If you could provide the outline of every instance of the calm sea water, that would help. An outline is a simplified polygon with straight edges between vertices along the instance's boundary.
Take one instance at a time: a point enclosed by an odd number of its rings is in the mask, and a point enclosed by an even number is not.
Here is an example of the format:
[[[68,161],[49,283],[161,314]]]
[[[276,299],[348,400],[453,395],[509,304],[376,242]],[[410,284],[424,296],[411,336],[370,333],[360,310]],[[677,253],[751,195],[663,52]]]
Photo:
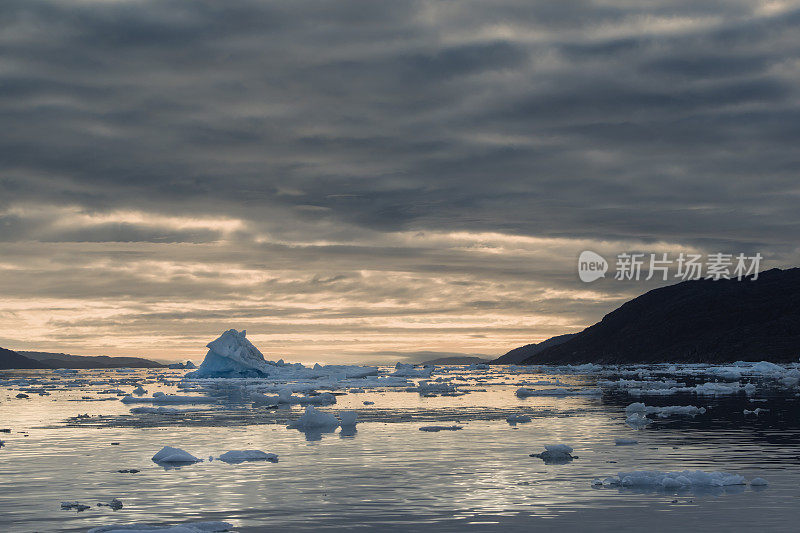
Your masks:
[[[218,391],[216,405],[171,406],[197,410],[179,416],[133,415],[113,389],[129,392],[140,382],[150,391],[181,392],[175,387],[184,371],[84,371],[69,376],[35,370],[0,373],[0,430],[5,446],[0,449],[0,532],[85,531],[94,526],[140,522],[167,524],[204,520],[225,520],[239,531],[523,531],[559,528],[569,531],[751,530],[795,531],[800,520],[800,413],[794,393],[762,393],[753,401],[745,396],[725,397],[669,396],[646,402],[653,405],[701,405],[710,408],[704,416],[661,419],[639,432],[625,425],[625,406],[634,400],[621,393],[587,396],[518,398],[514,393],[520,381],[551,380],[592,388],[596,376],[509,374],[499,367],[488,372],[452,369],[467,395],[427,397],[400,389],[371,390],[338,396],[338,403],[322,410],[357,409],[360,421],[355,433],[308,434],[285,428],[286,421],[300,417],[301,407],[281,409],[254,408],[235,389]],[[769,486],[671,492],[592,487],[591,480],[630,470],[697,470],[730,472],[769,480]],[[149,459],[164,445],[180,447],[205,461],[168,470]],[[230,450],[256,449],[279,454],[279,462],[230,464],[210,459]],[[566,464],[550,465],[529,456],[551,443],[569,443],[578,458]],[[461,431],[422,432],[421,425],[463,425]],[[60,510],[60,501],[77,501],[92,506],[87,511]],[[531,423],[511,425],[504,418],[516,412],[532,415]],[[125,507],[116,511],[95,504],[119,497]],[[616,447],[614,438],[635,438],[638,445]],[[741,411],[758,407],[770,410],[758,416],[745,416]],[[121,469],[139,469],[138,473],[120,473]],[[15,398],[23,390],[28,399]]]

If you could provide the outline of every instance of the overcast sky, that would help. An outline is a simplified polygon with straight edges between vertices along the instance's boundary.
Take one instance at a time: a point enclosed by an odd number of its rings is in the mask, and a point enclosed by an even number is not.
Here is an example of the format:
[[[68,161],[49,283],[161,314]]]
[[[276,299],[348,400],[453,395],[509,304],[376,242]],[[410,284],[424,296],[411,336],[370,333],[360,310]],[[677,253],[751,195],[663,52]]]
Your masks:
[[[201,361],[205,344],[228,328],[243,329],[268,358],[312,362],[415,360],[440,353],[500,355],[510,348],[588,326],[626,300],[664,282],[579,281],[575,262],[582,249],[613,256],[624,251],[763,253],[766,266],[797,266],[800,229],[800,2],[755,0],[363,1],[2,0],[0,21],[0,347]]]

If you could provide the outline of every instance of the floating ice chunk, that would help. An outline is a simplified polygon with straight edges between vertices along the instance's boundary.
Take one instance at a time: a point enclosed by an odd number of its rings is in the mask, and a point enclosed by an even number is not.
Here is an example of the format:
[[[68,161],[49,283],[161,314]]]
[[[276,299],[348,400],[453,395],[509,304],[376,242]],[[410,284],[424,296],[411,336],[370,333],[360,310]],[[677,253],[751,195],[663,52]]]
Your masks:
[[[302,416],[297,420],[290,423],[287,427],[297,429],[308,429],[331,428],[337,427],[340,423],[338,419],[332,414],[320,411],[312,406],[308,406]]]
[[[339,413],[340,425],[343,427],[352,427],[356,425],[357,419],[357,411],[340,411]]]
[[[543,389],[529,389],[521,386],[516,392],[516,395],[521,398],[523,397],[536,396],[560,396],[583,395],[591,396],[602,395],[602,390],[598,388],[588,389],[567,389],[563,388]]]
[[[286,404],[309,405],[331,405],[336,403],[336,396],[328,392],[313,395],[303,396],[293,396],[291,389],[283,389],[275,396],[270,396],[259,394],[253,396],[254,406],[263,405],[275,405]]]
[[[706,412],[706,408],[693,406],[667,406],[663,407],[647,406],[639,401],[626,406],[626,414],[631,415],[637,414],[641,416],[648,414],[655,414],[662,418],[666,418],[673,415],[695,416]]]
[[[765,361],[762,361],[752,366],[751,370],[755,373],[768,375],[785,373],[786,369],[779,365]]]
[[[463,429],[463,426],[454,425],[452,426],[424,426],[419,428],[420,431],[429,432],[450,431],[454,431]]]
[[[202,460],[195,457],[182,449],[166,446],[152,457],[152,461],[159,463],[194,463],[202,461]]]
[[[638,441],[634,439],[624,438],[616,438],[615,441],[615,445],[618,446],[634,445],[638,444]]]
[[[373,401],[362,401],[363,405],[373,405],[376,403]]]
[[[232,531],[233,525],[226,522],[192,522],[169,526],[162,526],[140,523],[136,524],[114,525],[103,526],[90,529],[88,533],[150,533],[154,532],[165,533],[215,533]]]
[[[768,410],[770,409],[759,408],[754,409],[756,410],[750,410],[744,409],[743,412],[744,415],[751,415],[759,416],[761,413],[770,411]]]
[[[626,417],[626,424],[630,427],[638,430],[643,429],[653,422],[643,414],[636,412]]]
[[[721,487],[745,484],[745,480],[741,475],[722,472],[687,471],[678,472],[642,471],[620,472],[616,478],[609,482],[607,486],[620,485],[624,487],[643,487],[667,490],[675,490],[696,487]]]
[[[126,404],[135,403],[173,404],[217,403],[216,399],[210,397],[200,396],[188,396],[168,394],[161,392],[156,392],[150,397],[136,397],[128,395],[119,400]]]
[[[143,388],[141,384],[139,384],[132,392],[132,394],[138,395],[140,396],[146,394],[147,394],[147,390]]]
[[[229,451],[219,456],[218,459],[224,462],[231,463],[239,463],[247,461],[261,461],[278,462],[278,456],[273,453],[268,453],[258,450],[232,450],[234,451]]]
[[[135,407],[130,409],[130,412],[136,414],[177,414],[187,412],[187,410],[183,410],[174,408],[162,407]]]
[[[396,377],[414,377],[429,378],[434,370],[434,366],[426,366],[419,368],[412,364],[406,364],[398,362],[395,367],[395,371],[389,375]]]
[[[542,459],[547,464],[563,464],[572,461],[575,457],[571,455],[573,451],[573,448],[564,444],[552,444],[548,445],[545,445],[545,451],[538,454],[530,454],[530,457],[536,457]]]
[[[768,486],[769,483],[764,479],[759,477],[758,477],[751,480],[750,483],[751,486],[760,486],[758,487]]]
[[[527,415],[515,414],[517,415],[509,415],[505,420],[510,424],[523,423],[527,423],[532,421],[531,417]]]

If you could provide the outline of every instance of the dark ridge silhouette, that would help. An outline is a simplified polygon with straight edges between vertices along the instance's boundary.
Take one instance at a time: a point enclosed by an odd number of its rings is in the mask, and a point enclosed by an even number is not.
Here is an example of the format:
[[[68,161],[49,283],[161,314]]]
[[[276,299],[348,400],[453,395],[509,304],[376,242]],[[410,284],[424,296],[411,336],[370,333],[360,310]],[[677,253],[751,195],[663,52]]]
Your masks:
[[[463,365],[487,363],[488,360],[479,357],[469,356],[451,356],[449,357],[443,357],[422,362],[421,365]]]
[[[47,368],[46,366],[36,360],[30,359],[14,351],[2,348],[0,348],[0,369],[28,369]]]
[[[784,362],[796,362],[800,356],[800,267],[785,270],[774,269],[760,273],[757,279],[688,281],[650,291],[624,304],[593,325],[561,344],[528,355],[521,364],[640,363],[681,362],[714,363],[733,362],[738,360]]]
[[[134,357],[87,356],[82,356],[60,353],[41,352],[31,351],[20,351],[18,353],[28,358],[35,360],[49,368],[63,368],[82,369],[105,368],[160,368],[166,365],[144,358]]]
[[[565,334],[553,337],[539,343],[530,344],[517,348],[511,350],[502,356],[490,362],[490,364],[516,364],[543,351],[544,349],[561,344],[572,338],[576,334]]]

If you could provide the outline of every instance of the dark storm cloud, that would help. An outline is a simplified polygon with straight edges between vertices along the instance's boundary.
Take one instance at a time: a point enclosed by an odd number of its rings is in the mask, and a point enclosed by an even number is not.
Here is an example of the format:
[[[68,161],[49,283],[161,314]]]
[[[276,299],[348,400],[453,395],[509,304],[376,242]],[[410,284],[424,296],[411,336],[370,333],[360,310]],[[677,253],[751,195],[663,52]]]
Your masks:
[[[641,287],[607,284],[595,296],[542,295],[543,288],[577,292],[573,263],[576,250],[604,243],[645,243],[763,253],[776,265],[791,263],[797,256],[800,88],[800,7],[795,2],[585,1],[544,2],[306,1],[77,1],[6,0],[0,12],[0,238],[3,296],[126,301],[116,320],[139,332],[148,318],[186,323],[177,310],[135,306],[163,298],[192,304],[220,299],[219,308],[198,307],[199,322],[275,317],[329,320],[397,316],[413,302],[440,318],[489,311],[519,318],[540,313],[564,317],[564,324],[588,323]],[[494,256],[469,253],[446,240],[451,232],[470,232],[468,247],[481,246],[485,234],[555,239],[561,244],[527,244],[521,253],[507,238]],[[331,309],[294,312],[284,301],[231,304],[237,298],[288,298],[317,293]],[[471,287],[464,295],[450,290],[459,282]],[[384,310],[360,303],[389,302]],[[362,326],[393,332],[389,324]],[[443,241],[419,245],[433,234]]]

